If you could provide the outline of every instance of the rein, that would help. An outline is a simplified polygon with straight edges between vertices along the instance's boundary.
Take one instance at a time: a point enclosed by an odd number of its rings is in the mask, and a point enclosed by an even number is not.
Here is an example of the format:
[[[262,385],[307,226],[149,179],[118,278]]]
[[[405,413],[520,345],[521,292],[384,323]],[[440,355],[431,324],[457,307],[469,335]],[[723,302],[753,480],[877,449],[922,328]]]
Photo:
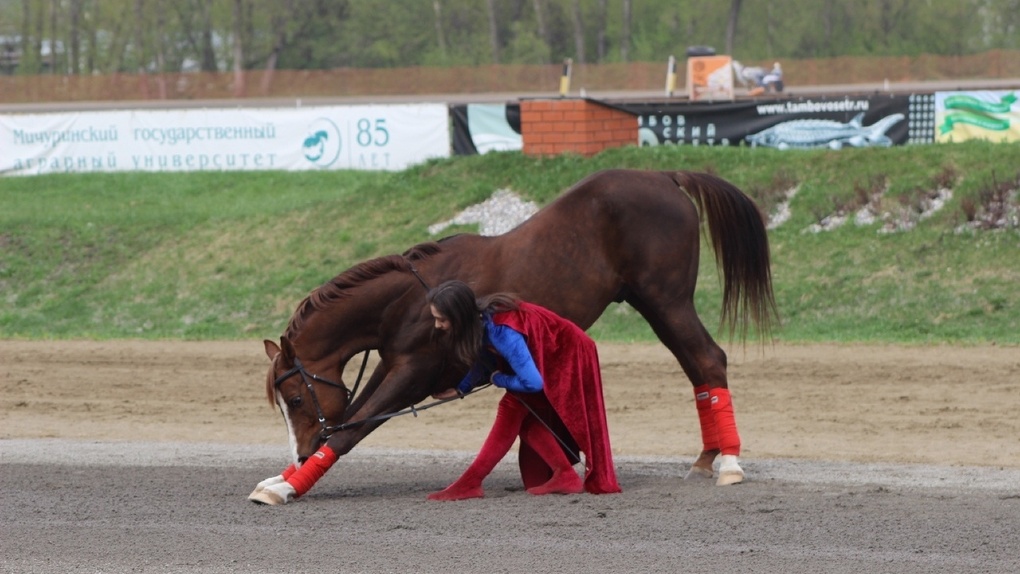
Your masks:
[[[449,402],[456,400],[460,400],[485,388],[491,386],[491,383],[486,383],[471,389],[468,393],[459,394],[458,396],[445,399],[439,399],[421,406],[417,406],[413,405],[402,410],[386,414],[376,416],[356,421],[345,423],[328,428],[334,432],[358,427],[371,422],[384,421],[399,416],[411,414],[417,417],[419,412]]]
[[[406,263],[408,264],[409,268],[412,273],[417,279],[425,289],[427,292],[431,289],[427,282],[424,280],[410,260],[405,258]]]
[[[419,412],[454,400],[458,400],[475,393],[491,385],[491,383],[486,383],[458,396],[439,400],[420,406],[413,405],[405,409],[356,421],[342,423],[338,425],[327,425],[325,417],[312,384],[313,381],[340,389],[346,394],[348,405],[350,405],[360,383],[367,361],[369,351],[366,350],[359,375],[353,391],[349,389],[343,384],[325,378],[306,370],[299,359],[295,357],[294,361],[295,365],[275,379],[274,386],[278,387],[283,382],[296,374],[300,374],[302,379],[315,407],[320,427],[320,438],[324,441],[337,432],[354,428],[373,422],[383,421],[399,416],[411,414],[417,417]],[[349,414],[345,412],[344,416],[345,420]]]
[[[353,401],[354,396],[356,396],[358,390],[366,367],[370,352],[367,348],[364,353],[362,363],[359,369],[359,372],[353,389],[348,394],[348,405],[343,418],[346,419],[349,415],[349,410]]]
[[[546,421],[525,401],[512,393],[510,394],[529,411],[532,416],[542,424],[556,440],[564,450],[568,453],[575,459],[579,461],[581,460],[579,453],[574,451]]]

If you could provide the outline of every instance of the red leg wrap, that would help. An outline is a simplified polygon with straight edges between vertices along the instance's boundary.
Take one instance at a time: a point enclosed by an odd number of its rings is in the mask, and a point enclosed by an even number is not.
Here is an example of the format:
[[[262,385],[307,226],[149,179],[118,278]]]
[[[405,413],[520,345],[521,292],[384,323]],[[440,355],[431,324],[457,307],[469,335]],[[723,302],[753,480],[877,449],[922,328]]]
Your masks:
[[[291,464],[282,472],[282,476],[284,480],[289,478],[297,471],[297,467],[293,464]]]
[[[694,388],[697,409],[701,430],[704,451],[713,451],[719,449],[719,440],[716,426],[715,417],[712,411],[710,392],[708,384],[704,384]]]
[[[740,449],[740,440],[735,421],[732,399],[728,389],[720,388],[714,388],[709,390],[711,405],[711,411],[713,415],[718,438],[718,447],[723,455],[739,455]]]
[[[299,497],[306,493],[325,473],[337,460],[338,457],[330,447],[323,445],[315,454],[310,457],[286,480],[296,491],[295,497]]]

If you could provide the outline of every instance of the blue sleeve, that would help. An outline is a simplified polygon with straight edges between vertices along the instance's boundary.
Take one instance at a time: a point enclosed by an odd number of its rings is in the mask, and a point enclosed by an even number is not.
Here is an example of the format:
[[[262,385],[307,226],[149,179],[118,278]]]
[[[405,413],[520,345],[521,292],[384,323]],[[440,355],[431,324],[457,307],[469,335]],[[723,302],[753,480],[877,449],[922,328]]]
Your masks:
[[[544,386],[542,377],[527,346],[525,337],[520,333],[509,327],[487,322],[486,327],[491,344],[513,369],[514,373],[499,373],[493,376],[493,382],[496,386],[512,391],[528,393],[540,392]]]
[[[463,378],[457,386],[458,391],[462,394],[467,394],[476,386],[482,382],[481,380],[483,376],[482,368],[480,363],[476,363]]]

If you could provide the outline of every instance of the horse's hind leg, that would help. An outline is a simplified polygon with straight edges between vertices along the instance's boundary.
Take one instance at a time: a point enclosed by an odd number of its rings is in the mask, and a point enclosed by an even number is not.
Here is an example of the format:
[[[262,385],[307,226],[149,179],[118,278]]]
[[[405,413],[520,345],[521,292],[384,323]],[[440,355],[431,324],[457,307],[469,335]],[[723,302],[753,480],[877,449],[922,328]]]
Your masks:
[[[722,485],[736,484],[743,481],[744,473],[739,464],[740,443],[726,373],[726,354],[707,332],[696,313],[692,302],[667,309],[652,310],[636,300],[632,304],[644,316],[660,339],[676,358],[693,385],[703,444],[702,451],[687,475],[687,479],[713,476],[713,464],[718,455],[722,455],[717,484]]]

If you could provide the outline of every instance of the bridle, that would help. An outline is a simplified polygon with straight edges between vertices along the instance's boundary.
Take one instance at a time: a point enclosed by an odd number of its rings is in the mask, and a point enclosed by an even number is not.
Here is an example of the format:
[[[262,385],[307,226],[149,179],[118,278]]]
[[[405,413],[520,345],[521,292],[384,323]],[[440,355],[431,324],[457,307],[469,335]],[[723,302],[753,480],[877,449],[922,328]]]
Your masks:
[[[350,427],[344,424],[332,426],[328,425],[313,385],[313,381],[340,389],[346,394],[347,404],[343,417],[344,421],[348,418],[349,410],[359,387],[366,367],[369,354],[369,350],[365,350],[353,391],[341,382],[335,382],[308,371],[298,357],[294,356],[294,366],[276,378],[274,382],[274,387],[278,391],[281,384],[296,374],[300,374],[303,382],[310,395],[315,408],[320,426],[320,437],[323,442],[336,432]]]

